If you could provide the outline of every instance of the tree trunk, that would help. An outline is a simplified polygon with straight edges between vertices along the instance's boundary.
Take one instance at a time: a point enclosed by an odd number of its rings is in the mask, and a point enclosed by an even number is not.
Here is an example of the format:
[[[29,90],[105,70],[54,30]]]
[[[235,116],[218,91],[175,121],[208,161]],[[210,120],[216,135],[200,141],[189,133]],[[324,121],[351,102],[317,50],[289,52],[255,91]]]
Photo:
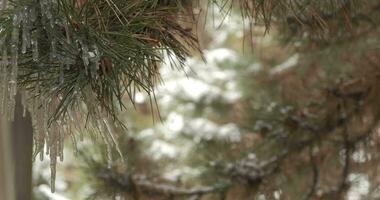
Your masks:
[[[1,133],[0,138],[0,181],[0,199],[13,200],[30,200],[32,196],[32,150],[33,146],[32,127],[30,115],[27,112],[25,117],[23,117],[23,108],[21,104],[21,99],[20,95],[17,95],[16,99],[15,118],[13,123],[8,123],[4,116],[2,116],[0,129]]]
[[[9,124],[6,118],[6,116],[2,115],[0,117],[0,200],[15,200],[14,181],[14,166],[12,157],[11,146],[10,141],[11,141],[10,137]]]

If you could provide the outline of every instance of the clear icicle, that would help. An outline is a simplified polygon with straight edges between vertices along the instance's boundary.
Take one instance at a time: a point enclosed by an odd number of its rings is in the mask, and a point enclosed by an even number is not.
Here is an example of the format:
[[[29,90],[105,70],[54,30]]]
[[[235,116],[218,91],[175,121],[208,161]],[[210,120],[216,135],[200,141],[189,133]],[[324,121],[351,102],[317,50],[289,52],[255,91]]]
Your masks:
[[[34,23],[37,19],[38,15],[35,8],[30,8],[29,11],[29,18],[31,23]]]
[[[82,59],[85,67],[85,71],[86,75],[88,74],[89,58],[89,53],[88,46],[81,40],[79,40],[80,45],[81,47],[80,46],[82,53]]]
[[[46,102],[44,102],[40,99],[35,99],[33,105],[33,110],[32,115],[33,115],[32,119],[35,118],[35,123],[34,121],[35,127],[35,134],[36,136],[35,141],[37,141],[37,143],[35,155],[40,154],[40,160],[42,161],[44,157],[44,150],[45,146],[48,152],[49,145],[45,145],[47,140],[46,136],[47,136],[45,128],[46,126],[44,118],[44,116],[48,111],[44,108],[46,108]]]
[[[49,133],[49,143],[47,146],[49,147],[50,161],[51,179],[51,192],[55,192],[55,188],[56,170],[57,159],[58,143],[58,136],[59,138],[58,128],[56,124],[54,124]]]
[[[23,91],[21,93],[21,102],[23,109],[23,113],[22,115],[25,119],[27,111],[27,110],[26,93],[27,92]]]
[[[31,40],[32,53],[33,61],[38,61],[39,56],[38,43],[38,38],[37,31],[33,31],[32,33]]]
[[[21,15],[22,17],[22,44],[21,51],[24,55],[26,52],[28,47],[29,48],[31,44],[30,30],[31,28],[31,22],[29,16],[29,9],[26,7],[25,6],[23,14]]]
[[[39,105],[38,102],[40,101],[37,99],[35,99],[31,106],[30,105],[31,109],[32,121],[34,142],[34,153],[33,158],[35,161],[35,157],[39,154],[40,156],[40,160],[42,161],[44,157],[44,156],[45,136],[41,127],[40,119],[41,117],[41,112],[39,108],[38,109]]]
[[[50,162],[51,178],[51,192],[54,193],[55,191],[55,187],[56,171],[56,163],[57,158],[55,153],[51,152],[50,155]]]
[[[42,13],[43,16],[47,18],[45,19],[51,20],[53,18],[51,5],[51,1],[49,0],[40,0],[40,4]]]
[[[113,162],[112,155],[112,145],[109,139],[105,133],[106,132],[107,132],[105,125],[100,121],[98,121],[98,127],[99,125],[101,129],[99,131],[101,136],[103,140],[106,145],[106,149],[107,163],[107,167],[110,168],[111,168]]]
[[[60,65],[59,81],[59,83],[60,85],[64,83],[64,69],[65,67],[63,63]]]
[[[57,122],[57,126],[56,131],[57,133],[56,138],[57,136],[56,141],[56,147],[55,147],[57,151],[57,157],[59,157],[61,162],[63,161],[63,147],[64,133],[63,135],[64,131],[64,127],[65,127],[59,119]],[[61,129],[57,127],[62,127],[62,129]]]
[[[66,38],[67,41],[66,41],[69,45],[71,43],[70,34],[67,20],[63,20],[65,21],[63,22],[65,30]]]
[[[112,167],[113,160],[112,157],[112,147],[108,141],[106,144],[107,160],[107,167],[110,168]]]
[[[40,157],[40,161],[43,161],[44,159],[44,147],[43,145],[39,153]]]
[[[93,63],[93,65],[91,69],[91,73],[93,73],[90,75],[94,76],[96,75],[98,70],[99,70],[100,60],[101,57],[100,52],[97,46],[95,45],[93,45],[93,54],[94,54],[92,58],[91,59]]]
[[[122,153],[118,143],[114,136],[113,137],[113,132],[111,127],[107,119],[105,118],[103,118],[103,121],[105,126],[107,130],[107,132],[110,138],[111,138],[114,145],[116,149],[116,150],[120,156],[122,160],[123,161],[124,161],[124,157]]]
[[[24,24],[22,34],[22,44],[21,51],[24,55],[27,51],[27,39],[28,41],[27,36],[27,31],[25,27],[26,27]]]
[[[72,142],[74,149],[74,155],[77,156],[78,154],[77,142],[76,138],[74,134],[70,134]]]
[[[60,129],[59,134],[59,145],[58,154],[60,158],[60,161],[63,162],[64,158],[64,152],[63,154],[64,144],[64,131],[66,130],[62,130],[62,132]]]
[[[21,20],[21,19],[19,14],[15,14],[13,18],[13,28],[11,38],[11,71],[9,83],[9,94],[8,113],[7,111],[9,120],[13,120],[14,116],[15,101],[15,97],[17,92],[17,82],[18,62],[19,41],[20,24]]]
[[[52,39],[51,44],[50,58],[53,60],[54,59],[57,57],[57,53],[56,40],[54,39]]]
[[[1,100],[0,103],[0,112],[4,114],[5,114],[5,107],[6,99],[8,96],[8,82],[7,67],[9,63],[8,62],[8,58],[7,49],[5,48],[4,47],[3,51],[1,63],[0,76],[1,76],[0,81],[1,92],[0,95]]]

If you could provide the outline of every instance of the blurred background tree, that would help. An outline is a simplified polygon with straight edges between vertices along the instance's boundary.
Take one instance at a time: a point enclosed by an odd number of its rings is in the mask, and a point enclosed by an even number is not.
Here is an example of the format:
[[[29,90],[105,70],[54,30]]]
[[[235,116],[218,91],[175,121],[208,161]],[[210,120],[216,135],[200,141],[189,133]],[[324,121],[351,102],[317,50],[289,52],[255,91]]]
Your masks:
[[[46,191],[50,175],[45,173],[46,163],[35,162],[35,198],[64,199],[60,194],[72,199],[334,199],[379,199],[378,155],[379,83],[379,5],[378,1],[342,0],[317,1],[263,0],[212,1],[191,3],[183,1],[137,1],[59,1],[57,17],[69,10],[68,15],[51,28],[43,28],[49,37],[37,39],[51,50],[43,52],[34,63],[47,63],[42,66],[29,65],[33,55],[25,54],[30,59],[23,65],[26,73],[19,76],[21,86],[30,90],[29,99],[38,99],[37,109],[47,101],[53,114],[49,116],[52,123],[42,122],[41,130],[47,124],[55,128],[46,136],[55,138],[47,145],[54,149],[63,143],[60,138],[71,138],[72,142],[65,145],[79,154],[79,158],[72,158],[70,152],[53,152],[53,171],[56,157],[65,158],[66,162],[59,166],[60,175],[57,181],[57,195]],[[36,120],[49,110],[43,109],[39,112],[29,109]],[[77,137],[64,127],[78,125]],[[76,46],[72,47],[64,41],[68,38],[75,38]],[[74,50],[74,57],[68,62],[66,53]],[[92,142],[103,136],[104,145]],[[43,141],[34,152],[40,153],[44,146]],[[51,57],[59,57],[58,63],[51,64]],[[81,144],[75,141],[83,134],[85,139]],[[46,23],[50,22],[49,13],[44,13]],[[61,97],[54,101],[48,100],[54,95]],[[93,125],[87,125],[87,114]],[[97,119],[107,116],[104,123]],[[54,47],[58,48],[60,53],[54,54]],[[42,92],[37,91],[37,87],[44,86]],[[200,49],[193,35],[197,35]],[[199,49],[203,56],[195,56]],[[163,85],[157,84],[162,77]],[[68,20],[69,30],[64,26]],[[107,121],[122,122],[114,124]],[[126,109],[115,112],[121,107]]]

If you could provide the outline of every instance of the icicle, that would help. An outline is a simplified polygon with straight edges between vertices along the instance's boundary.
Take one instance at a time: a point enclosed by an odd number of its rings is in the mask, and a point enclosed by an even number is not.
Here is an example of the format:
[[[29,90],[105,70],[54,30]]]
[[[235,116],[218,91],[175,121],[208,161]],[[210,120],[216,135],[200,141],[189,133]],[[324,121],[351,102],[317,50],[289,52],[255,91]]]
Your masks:
[[[35,100],[34,100],[28,108],[30,110],[31,116],[32,125],[33,133],[33,157],[32,155],[33,161],[34,161],[39,152],[38,134],[37,129],[37,117],[36,110],[34,105]]]
[[[43,149],[44,151],[44,146],[43,146],[40,151],[39,153],[40,157],[40,161],[43,161],[44,159],[44,154],[45,156]]]
[[[49,0],[40,0],[40,5],[42,13],[43,16],[47,18],[45,19],[51,20],[53,18],[51,5],[51,1]]]
[[[41,117],[44,113],[43,114],[44,110],[40,108],[39,108],[41,104],[39,104],[40,100],[36,99],[34,105],[35,112],[33,118],[36,118],[35,127],[36,127],[35,129],[37,145],[37,153],[41,154],[40,155],[40,160],[42,161],[44,158],[44,150],[45,146],[46,136],[43,129],[43,121],[41,118]],[[46,146],[47,148],[47,145]]]
[[[32,23],[36,22],[38,15],[36,12],[36,10],[33,6],[33,8],[30,8],[29,11],[29,18],[31,23]]]
[[[74,148],[74,155],[77,156],[78,154],[77,142],[76,138],[74,134],[69,135],[71,136],[72,144]]]
[[[107,119],[105,118],[103,118],[103,121],[108,133],[108,134],[112,140],[114,145],[115,145],[115,147],[123,162],[124,162],[124,157],[122,153],[118,143],[113,135],[113,132]]]
[[[48,143],[48,135],[47,121],[48,109],[47,111],[48,102],[42,100],[43,96],[41,99],[37,100],[35,105],[37,110],[36,112],[38,113],[38,124],[39,136],[38,140],[40,144],[40,158],[42,161],[45,153],[48,155],[49,151],[50,151]],[[44,153],[44,147],[46,147],[46,151]],[[41,105],[40,103],[41,101]]]
[[[53,39],[51,41],[51,46],[50,57],[53,62],[54,60],[57,56],[56,41],[57,40]]]
[[[100,59],[101,57],[98,47],[95,45],[92,46],[93,50],[93,53],[92,52],[90,53],[94,54],[91,58],[91,61],[93,64],[91,68],[91,74],[92,76],[96,76],[98,69],[99,71]]]
[[[42,130],[45,136],[46,135],[48,134],[48,120],[49,116],[48,111],[48,106],[49,102],[45,102],[43,106],[42,107],[42,114],[43,112],[42,116],[43,114],[42,119]]]
[[[89,54],[87,45],[81,40],[79,40],[80,45],[81,47],[80,46],[82,53],[82,59],[85,67],[85,71],[86,75],[88,74],[89,58]]]
[[[84,131],[80,131],[79,135],[80,133],[80,141],[83,142],[84,140],[84,133],[83,135]]]
[[[59,83],[60,85],[64,83],[64,65],[63,62],[60,66],[59,81]]]
[[[69,29],[67,20],[64,20],[63,24],[64,24],[65,31],[67,43],[70,44],[71,42]]]
[[[17,92],[17,82],[18,62],[19,38],[20,26],[21,19],[19,14],[15,14],[13,20],[13,28],[11,38],[11,71],[9,83],[9,92],[8,115],[9,120],[13,120],[14,116],[15,101],[15,97]]]
[[[63,131],[59,131],[59,145],[58,154],[60,158],[60,161],[63,162],[64,158],[64,152],[63,154],[64,144],[64,134],[65,130],[61,130]],[[66,125],[63,126],[66,127]]]
[[[7,49],[5,48],[4,47],[3,51],[1,63],[0,76],[1,76],[0,81],[1,92],[0,95],[1,100],[0,105],[0,113],[1,111],[4,115],[5,113],[6,100],[8,96],[8,77],[7,72],[8,60]]]
[[[55,147],[57,151],[57,157],[59,157],[61,162],[63,161],[63,147],[64,133],[65,129],[63,128],[66,126],[61,123],[63,122],[59,120],[55,123],[57,123],[56,132],[57,132],[56,139],[56,144],[55,142],[56,147]],[[57,127],[62,127],[62,129],[61,129]]]
[[[47,145],[49,148],[50,152],[50,161],[51,179],[51,192],[55,192],[55,186],[56,172],[57,156],[58,140],[57,135],[58,137],[57,131],[58,133],[58,128],[56,127],[52,127],[52,128],[49,135],[49,145]],[[54,126],[56,126],[55,124]]]
[[[33,61],[38,61],[39,57],[38,42],[38,38],[37,31],[33,31],[32,33],[31,40],[32,53]]]
[[[57,160],[56,153],[54,152],[52,152],[50,157],[50,162],[51,178],[51,192],[54,193],[55,191],[55,187],[56,171],[56,164]]]
[[[107,164],[107,167],[110,168],[111,168],[113,160],[112,157],[112,145],[107,136],[105,133],[106,132],[107,132],[105,125],[99,120],[97,123],[100,129],[99,131],[102,138],[102,139],[106,145]]]
[[[31,44],[30,32],[31,24],[29,17],[29,9],[26,7],[25,6],[23,14],[21,15],[22,17],[22,44],[21,51],[24,55],[26,52],[28,47],[29,48]]]
[[[35,99],[31,106],[31,112],[30,112],[32,116],[31,115],[33,130],[33,136],[35,144],[34,145],[34,151],[33,160],[35,160],[35,158],[39,153],[40,157],[40,160],[43,161],[44,157],[45,135],[44,137],[44,135],[41,128],[40,120],[41,116],[41,112],[38,107],[39,107],[39,103],[38,105],[39,100],[37,99]]]
[[[26,98],[27,100],[26,93],[27,92],[23,91],[21,93],[21,102],[23,109],[23,113],[22,115],[25,119],[27,110],[27,105]]]

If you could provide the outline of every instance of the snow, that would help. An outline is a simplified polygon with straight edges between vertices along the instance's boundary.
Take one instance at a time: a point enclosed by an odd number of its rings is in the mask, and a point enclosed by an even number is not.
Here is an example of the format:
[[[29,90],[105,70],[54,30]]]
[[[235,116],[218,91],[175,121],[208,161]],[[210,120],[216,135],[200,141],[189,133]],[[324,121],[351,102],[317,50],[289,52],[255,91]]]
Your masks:
[[[206,50],[204,52],[204,56],[206,59],[206,63],[212,63],[219,64],[227,61],[236,63],[238,59],[238,56],[236,52],[230,49],[224,48],[216,48],[218,49]]]
[[[235,142],[239,142],[241,139],[241,133],[239,129],[235,124],[231,123],[226,124],[221,126],[219,126],[213,122],[205,118],[197,118],[189,121],[185,126],[183,131],[184,133],[193,137],[195,141],[197,141],[206,140],[206,141],[214,139],[222,141]]]
[[[270,73],[273,75],[275,75],[283,72],[293,67],[298,64],[299,58],[299,54],[296,54],[294,55],[286,60],[286,61],[281,64],[276,66],[272,69]]]
[[[187,177],[192,177],[197,176],[201,174],[201,171],[198,169],[185,166],[185,167],[169,169],[167,171],[163,173],[162,177],[167,180],[175,182]]]
[[[217,134],[217,137],[222,140],[226,140],[230,142],[240,142],[241,140],[241,133],[239,129],[236,124],[230,123],[227,124],[222,126],[221,126]]]
[[[237,75],[235,70],[221,67],[221,65],[227,62],[237,62],[239,58],[238,54],[232,50],[224,48],[216,48],[218,49],[204,50],[205,63],[202,59],[190,58],[186,61],[186,66],[183,71],[174,70],[167,64],[160,68],[160,74],[162,75],[163,83],[157,87],[157,96],[160,106],[162,106],[168,110],[179,98],[186,101],[210,103],[217,100],[221,100],[228,103],[236,102],[242,96],[240,91],[237,87],[236,79]]]
[[[364,163],[370,160],[371,160],[371,155],[367,153],[362,149],[360,149],[358,150],[354,152],[353,151],[352,158],[353,160],[358,163]]]
[[[357,174],[353,173],[354,174],[350,174],[348,178],[351,183],[351,186],[347,194],[347,200],[362,200],[366,199],[366,195],[369,193],[370,189],[370,183],[367,175],[358,173]]]
[[[178,154],[179,153],[176,147],[173,145],[163,140],[157,139],[155,140],[154,140],[148,151],[149,155],[151,155],[153,159],[158,160],[163,158],[167,158],[174,159]]]
[[[145,102],[146,100],[146,98],[144,94],[140,92],[137,92],[134,97],[134,102],[138,104],[141,104]]]
[[[184,117],[181,115],[175,112],[173,112],[169,114],[165,123],[166,127],[172,132],[179,132],[183,129],[184,125]]]
[[[69,200],[69,199],[60,194],[56,193],[52,193],[50,187],[46,185],[40,185],[39,187],[38,185],[38,190],[51,200]]]
[[[210,140],[214,138],[214,136],[218,131],[218,126],[214,123],[204,118],[196,118],[198,119],[193,119],[186,124],[184,131],[185,134],[190,135],[194,138],[195,141],[208,140]]]
[[[144,139],[153,137],[155,133],[155,130],[152,128],[148,128],[141,131],[141,132],[137,134],[137,139],[144,140]]]
[[[259,71],[259,69],[260,71],[262,67],[260,63],[254,63],[250,65],[249,65],[247,70],[249,71],[247,72],[251,72],[255,73]]]
[[[181,98],[197,102],[201,100],[203,98],[209,97],[209,99],[216,96],[221,93],[220,89],[211,85],[206,84],[202,81],[192,78],[188,78],[184,77],[179,79],[174,80],[166,81],[165,86],[165,88],[161,88],[160,92],[161,91],[163,90],[168,94],[172,94],[173,96],[177,96],[177,95]]]

